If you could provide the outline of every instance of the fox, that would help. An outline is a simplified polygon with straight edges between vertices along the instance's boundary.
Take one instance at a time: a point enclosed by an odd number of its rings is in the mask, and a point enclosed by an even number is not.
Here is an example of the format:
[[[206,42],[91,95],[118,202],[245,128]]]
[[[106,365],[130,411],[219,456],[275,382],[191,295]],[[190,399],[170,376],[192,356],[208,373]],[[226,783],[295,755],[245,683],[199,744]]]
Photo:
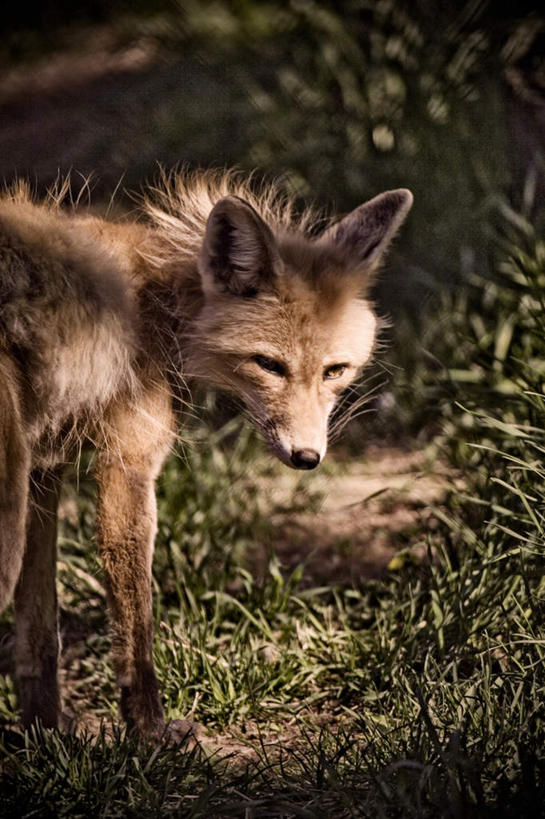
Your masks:
[[[13,599],[15,620],[15,667],[23,726],[59,727],[61,701],[57,670],[60,648],[56,583],[57,517],[63,473],[88,443],[96,449],[97,539],[104,574],[112,644],[111,655],[120,692],[120,713],[129,730],[140,737],[160,737],[167,728],[153,663],[152,560],[157,523],[155,482],[191,404],[192,387],[198,383],[232,394],[244,404],[271,452],[288,467],[311,471],[325,458],[331,410],[372,357],[379,322],[369,294],[374,274],[412,205],[412,194],[406,188],[383,192],[340,219],[319,223],[310,208],[301,210],[274,183],[256,188],[251,178],[229,171],[175,171],[144,191],[137,216],[116,220],[62,205],[63,194],[37,200],[22,183],[0,194],[0,611]]]

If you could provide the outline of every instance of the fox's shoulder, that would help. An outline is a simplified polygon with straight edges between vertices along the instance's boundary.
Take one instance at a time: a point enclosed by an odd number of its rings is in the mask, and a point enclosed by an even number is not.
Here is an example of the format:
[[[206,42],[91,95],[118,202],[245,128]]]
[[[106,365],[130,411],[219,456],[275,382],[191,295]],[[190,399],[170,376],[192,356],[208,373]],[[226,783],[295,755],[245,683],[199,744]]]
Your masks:
[[[19,186],[0,195],[0,253],[16,248],[27,257],[39,259],[41,265],[65,263],[77,275],[115,278],[129,282],[142,266],[142,260],[152,241],[151,230],[142,223],[136,221],[114,222],[95,214],[72,208],[65,208],[49,198],[39,201],[33,198],[25,186]]]

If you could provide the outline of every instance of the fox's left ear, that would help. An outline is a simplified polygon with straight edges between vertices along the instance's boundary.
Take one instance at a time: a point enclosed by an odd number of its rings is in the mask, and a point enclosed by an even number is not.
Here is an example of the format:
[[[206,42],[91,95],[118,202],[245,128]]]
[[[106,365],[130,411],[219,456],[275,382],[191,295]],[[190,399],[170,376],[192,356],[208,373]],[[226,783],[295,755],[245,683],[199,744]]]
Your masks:
[[[272,286],[281,265],[275,238],[271,230],[249,203],[236,196],[227,196],[216,203],[208,218],[202,250],[199,261],[199,268],[205,293],[228,293],[235,296],[251,297],[263,290]]]
[[[411,208],[413,201],[412,193],[406,189],[398,189],[380,194],[354,210],[339,222],[326,230],[321,239],[337,246],[345,252],[349,263],[371,269],[377,264]]]

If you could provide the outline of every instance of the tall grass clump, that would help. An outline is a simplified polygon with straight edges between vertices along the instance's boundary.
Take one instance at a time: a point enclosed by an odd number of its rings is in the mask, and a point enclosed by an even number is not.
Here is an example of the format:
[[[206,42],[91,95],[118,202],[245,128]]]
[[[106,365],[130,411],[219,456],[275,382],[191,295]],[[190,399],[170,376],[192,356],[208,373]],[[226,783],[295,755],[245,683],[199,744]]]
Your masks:
[[[444,308],[428,328],[428,359],[433,368],[418,369],[429,420],[435,408],[441,431],[439,438],[444,453],[459,471],[464,488],[453,493],[446,508],[436,511],[442,525],[437,534],[435,560],[444,581],[458,577],[456,595],[450,599],[456,608],[446,612],[441,602],[435,610],[442,628],[450,620],[444,643],[450,652],[460,640],[474,661],[487,659],[480,672],[470,674],[476,714],[486,715],[501,746],[504,769],[491,790],[505,795],[496,815],[539,815],[545,790],[545,463],[545,243],[538,228],[503,203],[496,232],[496,257],[491,274],[482,276],[470,271],[466,288],[447,298]],[[460,676],[453,686],[452,693],[462,688]]]

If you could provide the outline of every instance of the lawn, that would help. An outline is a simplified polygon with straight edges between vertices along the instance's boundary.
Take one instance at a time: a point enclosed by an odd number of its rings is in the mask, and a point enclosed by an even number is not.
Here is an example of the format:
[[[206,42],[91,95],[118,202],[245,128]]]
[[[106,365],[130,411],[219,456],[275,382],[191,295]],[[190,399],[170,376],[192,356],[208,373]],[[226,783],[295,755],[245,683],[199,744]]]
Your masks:
[[[363,460],[338,449],[322,476],[293,480],[264,453],[252,431],[237,417],[212,430],[204,420],[189,423],[185,442],[167,464],[159,486],[160,523],[155,560],[156,663],[168,717],[195,722],[194,735],[181,745],[138,745],[124,734],[117,715],[117,695],[110,664],[104,593],[93,543],[93,489],[89,466],[65,494],[60,552],[60,592],[64,649],[62,659],[66,730],[19,732],[13,678],[2,677],[0,813],[15,816],[84,816],[519,817],[540,815],[545,783],[545,673],[543,543],[543,356],[545,340],[542,300],[544,249],[531,231],[515,245],[504,246],[495,277],[474,281],[462,306],[455,297],[429,332],[441,335],[434,347],[436,358],[448,356],[451,369],[423,366],[411,378],[435,412],[434,433],[415,441],[409,467],[400,447],[396,451],[403,467],[379,477],[393,450],[372,446]],[[3,617],[5,663],[9,663],[10,613]],[[389,386],[403,403],[402,374]],[[202,416],[210,420],[219,408],[212,406]],[[365,570],[353,571],[359,555]]]

